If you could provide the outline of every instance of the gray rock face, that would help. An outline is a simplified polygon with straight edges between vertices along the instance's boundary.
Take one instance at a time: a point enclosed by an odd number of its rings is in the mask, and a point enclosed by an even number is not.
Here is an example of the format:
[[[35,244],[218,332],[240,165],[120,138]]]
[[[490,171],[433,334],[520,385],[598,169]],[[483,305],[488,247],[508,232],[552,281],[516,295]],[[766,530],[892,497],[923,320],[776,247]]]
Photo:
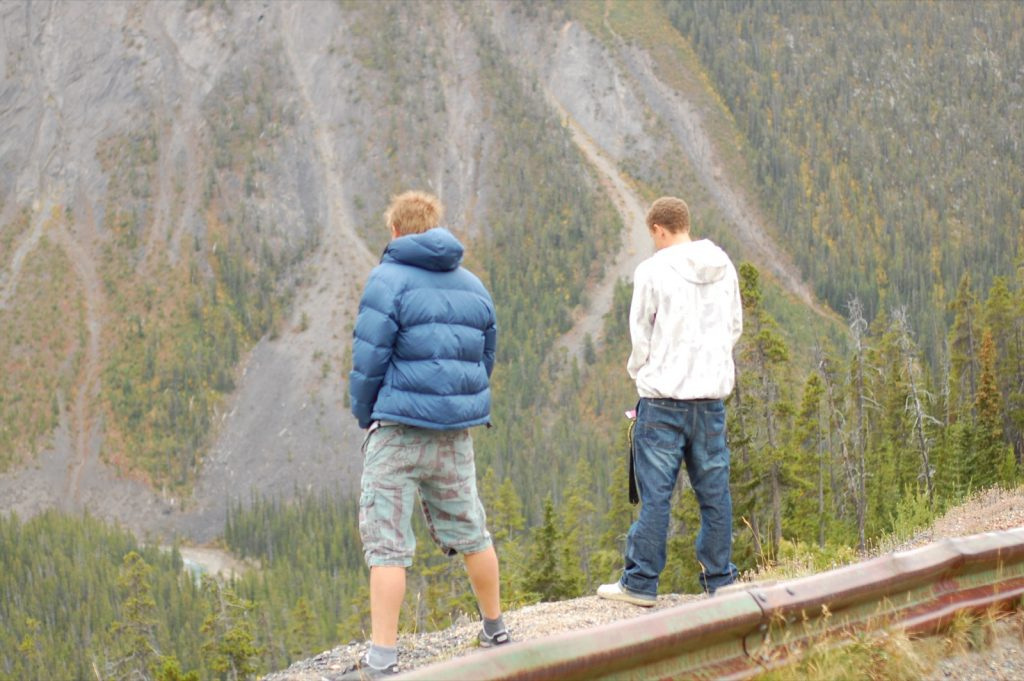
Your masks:
[[[40,450],[20,453],[29,464],[0,476],[0,508],[29,515],[49,507],[84,508],[145,534],[181,534],[202,542],[221,533],[227,503],[258,493],[286,496],[298,489],[348,494],[358,485],[361,436],[344,403],[351,327],[362,285],[387,237],[380,216],[392,193],[422,187],[440,195],[447,205],[447,224],[467,241],[488,237],[495,181],[487,171],[497,133],[489,120],[492,102],[482,76],[481,55],[498,44],[507,78],[519,78],[565,120],[592,170],[583,169],[595,191],[608,191],[627,225],[621,251],[565,343],[571,353],[608,310],[612,282],[650,248],[642,225],[634,229],[642,202],[616,166],[652,155],[655,126],[669,130],[669,141],[706,168],[713,167],[713,153],[696,112],[659,80],[636,47],[610,47],[550,8],[528,13],[515,3],[157,2],[25,2],[0,2],[0,239],[12,234],[10,250],[0,250],[0,313],[17,302],[22,268],[45,236],[61,246],[73,263],[85,317],[78,368],[68,379],[59,424]],[[200,276],[211,275],[218,234],[230,236],[254,253],[265,247],[282,265],[278,290],[291,292],[289,316],[252,348],[242,348],[233,391],[218,403],[205,449],[195,453],[193,494],[185,500],[141,482],[111,462],[106,394],[119,319],[103,255],[115,236],[111,220],[128,209],[139,219],[133,278],[144,286],[187,262],[195,262]],[[16,217],[28,211],[28,227],[15,232]],[[727,181],[708,173],[706,182]],[[726,216],[750,215],[733,208]]]

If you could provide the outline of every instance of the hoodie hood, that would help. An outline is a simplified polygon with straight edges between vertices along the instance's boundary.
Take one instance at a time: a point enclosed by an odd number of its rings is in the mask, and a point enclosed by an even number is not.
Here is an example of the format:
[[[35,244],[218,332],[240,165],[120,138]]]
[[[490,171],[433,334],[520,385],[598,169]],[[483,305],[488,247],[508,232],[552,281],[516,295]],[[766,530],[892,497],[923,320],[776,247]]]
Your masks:
[[[731,261],[725,252],[719,247],[708,239],[704,239],[697,241],[675,245],[664,249],[657,254],[671,269],[688,281],[697,284],[708,284],[716,282],[725,277]]]
[[[446,228],[438,227],[423,233],[403,236],[392,240],[385,249],[381,262],[394,262],[413,266],[432,271],[450,271],[459,267],[464,251],[462,244]]]

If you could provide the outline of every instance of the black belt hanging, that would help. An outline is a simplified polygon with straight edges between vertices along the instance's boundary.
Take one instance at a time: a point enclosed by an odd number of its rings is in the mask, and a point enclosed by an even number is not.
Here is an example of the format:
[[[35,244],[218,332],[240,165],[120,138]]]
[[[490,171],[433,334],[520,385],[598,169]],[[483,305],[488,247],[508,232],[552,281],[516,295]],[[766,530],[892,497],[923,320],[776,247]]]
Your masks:
[[[630,420],[628,427],[627,434],[629,464],[628,467],[628,488],[629,502],[634,506],[638,504],[640,500],[637,484],[635,469],[635,453],[634,434],[638,416],[639,403],[637,404],[636,416]]]

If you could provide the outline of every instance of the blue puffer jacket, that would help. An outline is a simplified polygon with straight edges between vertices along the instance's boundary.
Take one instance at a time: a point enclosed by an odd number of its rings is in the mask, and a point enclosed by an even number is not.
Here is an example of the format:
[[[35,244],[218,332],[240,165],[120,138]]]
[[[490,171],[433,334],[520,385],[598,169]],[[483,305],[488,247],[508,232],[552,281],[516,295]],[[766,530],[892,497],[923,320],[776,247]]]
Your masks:
[[[497,333],[495,311],[489,292],[475,275],[459,266],[465,249],[447,229],[436,228],[421,234],[407,235],[390,241],[379,264],[371,273],[361,300],[353,338],[353,366],[349,378],[351,409],[361,428],[367,428],[373,420],[387,420],[438,430],[460,429],[489,422],[490,404],[489,378],[494,364]]]

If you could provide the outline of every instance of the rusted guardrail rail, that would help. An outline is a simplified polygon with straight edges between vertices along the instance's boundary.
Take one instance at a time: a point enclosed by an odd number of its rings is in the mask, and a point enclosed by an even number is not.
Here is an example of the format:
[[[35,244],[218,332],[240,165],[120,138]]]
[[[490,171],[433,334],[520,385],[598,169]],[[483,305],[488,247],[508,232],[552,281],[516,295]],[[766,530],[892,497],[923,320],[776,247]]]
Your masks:
[[[401,678],[440,681],[639,679],[746,679],[792,661],[792,655],[817,640],[842,633],[896,627],[913,634],[938,633],[961,611],[979,613],[994,608],[1017,608],[1024,595],[1024,527],[1013,530],[944,540],[920,549],[892,554],[824,573],[763,587],[755,586],[617,623],[481,652],[407,673]]]

